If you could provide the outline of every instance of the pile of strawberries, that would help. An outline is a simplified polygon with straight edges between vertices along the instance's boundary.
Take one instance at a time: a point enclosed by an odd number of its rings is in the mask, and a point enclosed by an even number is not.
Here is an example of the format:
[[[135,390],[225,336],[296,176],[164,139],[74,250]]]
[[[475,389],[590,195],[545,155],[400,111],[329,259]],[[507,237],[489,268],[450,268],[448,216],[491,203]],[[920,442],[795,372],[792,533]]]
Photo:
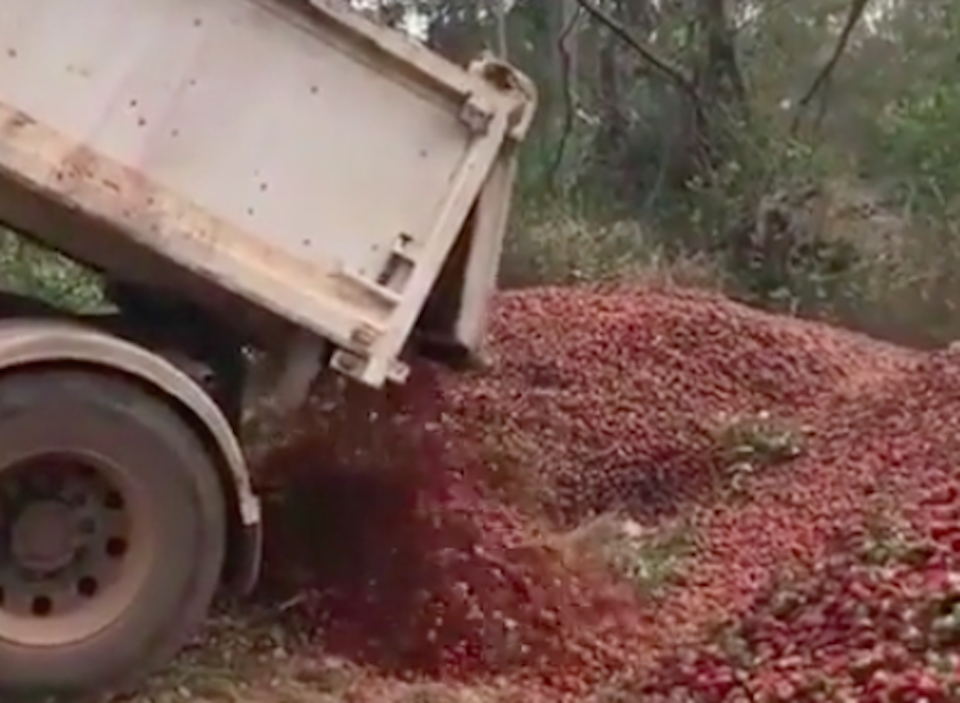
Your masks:
[[[750,608],[721,628],[715,628],[703,643],[661,661],[658,669],[630,690],[644,701],[698,700],[704,703],[744,701],[856,701],[860,703],[884,703],[890,701],[945,703],[960,700],[960,555],[930,543],[902,544],[891,547],[865,541],[857,549],[836,553],[798,583],[773,587],[760,594]]]
[[[548,501],[556,520],[578,521],[591,514],[619,506],[636,516],[655,518],[701,496],[713,486],[716,472],[714,430],[724,417],[783,410],[799,425],[824,398],[855,395],[865,386],[911,367],[916,359],[912,353],[834,328],[765,314],[707,293],[618,288],[580,289],[557,288],[506,294],[499,300],[493,320],[491,354],[495,371],[477,378],[450,377],[444,391],[448,413],[458,419],[458,437],[483,453],[489,471],[521,472],[552,488]]]
[[[613,685],[640,699],[705,701],[878,700],[954,700],[957,643],[950,633],[960,536],[959,475],[952,462],[960,450],[960,360],[950,352],[922,355],[829,327],[760,313],[710,294],[611,287],[537,290],[502,295],[494,309],[489,370],[460,376],[422,365],[407,385],[376,393],[331,377],[296,424],[293,441],[270,455],[258,472],[267,500],[269,589],[287,598],[301,626],[311,630],[326,649],[396,674],[519,682],[550,700],[583,700]],[[611,512],[628,515],[646,531],[680,518],[690,526],[696,548],[684,561],[681,579],[655,599],[594,562],[574,559],[558,544],[583,521]],[[730,492],[730,468],[741,465],[717,432],[736,417],[776,417],[798,435],[798,450],[776,465],[753,467]],[[875,524],[895,523],[909,549],[885,545],[882,560],[864,552]]]
[[[830,398],[817,421],[818,434],[808,453],[785,474],[757,482],[749,505],[713,506],[704,519],[710,547],[693,569],[702,585],[675,597],[668,607],[674,622],[708,619],[707,610],[733,632],[740,646],[725,648],[704,634],[645,685],[651,700],[669,700],[676,690],[688,690],[704,701],[757,700],[960,701],[960,474],[956,462],[960,424],[960,357],[947,350],[920,358],[912,368],[865,389],[856,397]],[[802,566],[801,576],[776,581],[788,564]],[[837,545],[837,535],[854,535],[852,547],[849,538]]]

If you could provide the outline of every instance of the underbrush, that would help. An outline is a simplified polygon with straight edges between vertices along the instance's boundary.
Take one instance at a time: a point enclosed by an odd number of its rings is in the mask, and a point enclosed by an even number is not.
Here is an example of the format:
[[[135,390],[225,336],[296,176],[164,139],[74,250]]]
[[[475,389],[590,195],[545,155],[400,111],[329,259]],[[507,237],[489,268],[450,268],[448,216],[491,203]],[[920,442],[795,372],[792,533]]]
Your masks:
[[[678,256],[670,254],[661,244],[662,239],[644,224],[632,221],[596,224],[559,210],[544,216],[520,217],[508,234],[501,264],[500,285],[504,288],[520,288],[551,284],[572,284],[601,281],[631,281],[655,286],[662,285],[716,290],[725,286],[720,269],[705,256]]]
[[[903,215],[869,208],[835,205],[813,223],[804,217],[802,227],[815,227],[815,232],[789,233],[798,240],[766,242],[747,256],[751,262],[748,266],[720,251],[697,253],[672,244],[672,234],[637,220],[598,224],[559,208],[518,218],[507,239],[501,267],[500,285],[505,288],[604,281],[627,281],[657,287],[695,288],[723,292],[731,297],[776,312],[825,321],[898,343],[925,348],[939,347],[960,337],[960,315],[957,308],[960,297],[960,239],[952,223],[944,218]]]

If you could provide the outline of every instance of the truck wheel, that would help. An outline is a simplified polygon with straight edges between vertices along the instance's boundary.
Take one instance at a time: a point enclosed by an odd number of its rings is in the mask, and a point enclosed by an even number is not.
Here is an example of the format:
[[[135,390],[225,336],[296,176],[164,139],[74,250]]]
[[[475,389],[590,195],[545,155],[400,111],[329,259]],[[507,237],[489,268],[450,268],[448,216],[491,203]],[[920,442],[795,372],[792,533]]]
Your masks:
[[[36,369],[0,377],[0,701],[24,694],[73,696],[99,693],[136,684],[156,667],[167,663],[201,623],[217,588],[225,553],[226,505],[211,458],[193,430],[162,399],[129,380],[94,371]]]

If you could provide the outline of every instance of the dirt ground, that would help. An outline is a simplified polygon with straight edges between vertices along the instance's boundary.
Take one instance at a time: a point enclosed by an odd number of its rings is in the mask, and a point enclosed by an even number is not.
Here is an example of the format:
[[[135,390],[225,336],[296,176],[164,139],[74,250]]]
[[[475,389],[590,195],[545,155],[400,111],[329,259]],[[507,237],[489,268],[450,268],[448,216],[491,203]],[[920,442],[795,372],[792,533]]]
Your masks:
[[[341,695],[354,679],[357,672],[332,660],[325,662],[322,657],[295,653],[303,648],[287,628],[268,620],[264,612],[222,613],[212,618],[205,632],[179,658],[168,670],[154,677],[138,695],[118,699],[130,703],[176,703],[184,700],[193,703],[223,703],[243,701],[247,703],[333,703],[342,699]]]
[[[205,634],[189,647],[171,667],[148,682],[137,695],[110,698],[110,703],[302,703],[496,703],[504,699],[502,691],[429,682],[401,682],[381,677],[331,657],[325,657],[290,635],[288,629],[265,622],[259,614],[219,615],[211,621]]]

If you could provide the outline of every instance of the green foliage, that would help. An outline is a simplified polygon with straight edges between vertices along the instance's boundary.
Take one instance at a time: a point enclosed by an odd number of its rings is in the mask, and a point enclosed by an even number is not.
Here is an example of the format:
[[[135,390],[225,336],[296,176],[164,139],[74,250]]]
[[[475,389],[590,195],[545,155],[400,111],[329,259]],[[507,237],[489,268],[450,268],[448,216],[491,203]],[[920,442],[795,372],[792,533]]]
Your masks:
[[[747,492],[750,479],[766,470],[790,462],[803,454],[806,437],[803,429],[782,418],[772,417],[767,411],[754,414],[721,415],[706,428],[714,443],[720,470],[720,489],[728,489],[735,495],[743,495]]]
[[[960,86],[951,81],[937,81],[922,85],[923,89],[906,95],[887,110],[880,122],[883,138],[877,159],[878,164],[892,176],[899,196],[911,210],[923,212],[941,212],[952,215],[956,213],[960,191],[960,132],[956,129],[960,115]]]
[[[560,538],[555,546],[563,556],[572,561],[592,560],[601,564],[633,587],[643,598],[657,598],[667,586],[684,580],[686,567],[701,546],[695,526],[685,521],[665,524],[656,529],[646,528],[627,517],[614,513],[606,513],[584,523]]]
[[[660,243],[659,236],[634,221],[598,223],[585,217],[572,214],[564,206],[555,206],[545,213],[538,211],[527,215],[528,219],[516,221],[507,238],[500,274],[500,285],[511,288],[551,284],[573,284],[590,281],[634,280],[654,285],[672,285],[714,288],[722,287],[721,273],[704,257],[674,255]]]
[[[90,312],[105,306],[100,280],[93,272],[66,258],[23,239],[8,231],[0,231],[0,270],[2,274],[2,289],[36,298],[62,308],[77,312]]]
[[[956,51],[960,34],[960,0],[878,3],[856,27],[842,57],[820,89],[801,110],[797,104],[834,49],[850,6],[848,0],[761,4],[739,1],[727,4],[726,28],[697,13],[710,3],[659,3],[655,13],[647,3],[596,3],[652,54],[694,82],[703,100],[698,114],[678,84],[604,25],[583,17],[566,39],[570,55],[557,57],[555,34],[561,4],[524,3],[511,40],[523,47],[514,58],[539,81],[545,95],[539,129],[524,154],[520,210],[506,251],[503,282],[511,286],[620,276],[670,278],[669,270],[693,260],[709,285],[721,284],[736,296],[780,311],[828,319],[904,342],[937,345],[960,334],[954,300],[960,299],[960,240],[955,225],[960,193],[960,71]],[[734,61],[713,45],[729,28]]]

